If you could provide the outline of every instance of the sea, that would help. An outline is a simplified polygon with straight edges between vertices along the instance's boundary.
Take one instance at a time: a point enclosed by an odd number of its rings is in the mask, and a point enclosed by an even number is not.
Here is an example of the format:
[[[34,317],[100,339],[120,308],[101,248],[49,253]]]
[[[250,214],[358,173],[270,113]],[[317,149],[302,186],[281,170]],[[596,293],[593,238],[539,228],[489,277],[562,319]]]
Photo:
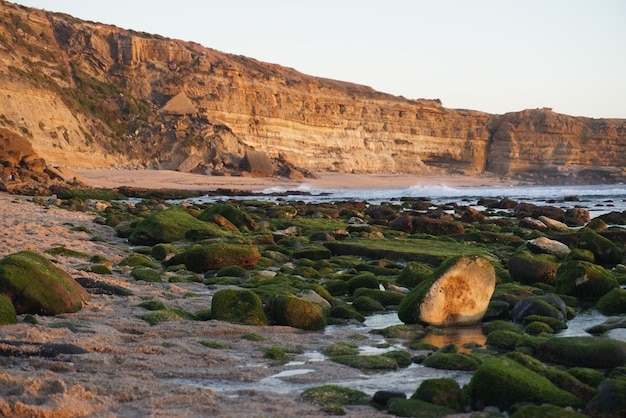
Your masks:
[[[515,201],[530,203],[542,206],[554,206],[564,209],[577,207],[588,210],[592,218],[611,212],[623,212],[626,208],[626,184],[586,185],[515,185],[452,187],[444,184],[427,186],[419,185],[403,188],[395,188],[391,185],[387,188],[357,189],[316,189],[305,183],[294,189],[270,188],[258,193],[244,194],[237,196],[204,196],[192,199],[197,203],[209,203],[231,199],[249,199],[275,201],[302,201],[308,203],[330,203],[352,201],[363,201],[370,204],[393,203],[401,203],[402,198],[427,199],[434,204],[455,204],[479,207],[481,199],[500,199],[508,198]]]

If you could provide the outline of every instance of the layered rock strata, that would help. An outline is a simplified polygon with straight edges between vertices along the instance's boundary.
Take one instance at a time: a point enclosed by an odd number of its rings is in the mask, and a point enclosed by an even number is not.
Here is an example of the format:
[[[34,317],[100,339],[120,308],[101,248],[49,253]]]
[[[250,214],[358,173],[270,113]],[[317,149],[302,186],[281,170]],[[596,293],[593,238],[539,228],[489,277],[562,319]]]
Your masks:
[[[67,16],[0,2],[0,125],[28,139],[36,152],[52,164],[76,167],[149,167],[208,173],[240,172],[246,151],[264,152],[283,170],[296,167],[303,171],[377,172],[423,174],[446,172],[476,174],[485,172],[505,176],[529,175],[537,180],[582,181],[618,181],[626,178],[626,121],[621,119],[590,119],[557,114],[548,109],[527,110],[503,115],[493,115],[479,111],[447,109],[437,100],[411,100],[382,93],[365,86],[310,76],[292,69],[220,52],[191,43],[80,20]]]

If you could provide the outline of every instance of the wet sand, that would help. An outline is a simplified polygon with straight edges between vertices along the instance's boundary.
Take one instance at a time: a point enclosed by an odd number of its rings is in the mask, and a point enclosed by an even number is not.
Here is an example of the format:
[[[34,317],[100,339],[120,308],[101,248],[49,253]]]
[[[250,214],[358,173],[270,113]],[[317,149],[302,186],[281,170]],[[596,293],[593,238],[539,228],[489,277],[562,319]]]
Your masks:
[[[167,170],[139,170],[89,169],[75,169],[78,174],[93,187],[110,188],[125,186],[154,189],[202,190],[211,191],[219,189],[246,190],[257,192],[268,190],[324,190],[405,188],[415,186],[445,185],[450,187],[473,186],[492,186],[517,184],[515,180],[491,176],[441,175],[428,175],[424,176],[389,174],[356,174],[327,172],[314,174],[316,178],[307,178],[300,180],[292,180],[284,178],[268,177],[214,176],[185,173]]]

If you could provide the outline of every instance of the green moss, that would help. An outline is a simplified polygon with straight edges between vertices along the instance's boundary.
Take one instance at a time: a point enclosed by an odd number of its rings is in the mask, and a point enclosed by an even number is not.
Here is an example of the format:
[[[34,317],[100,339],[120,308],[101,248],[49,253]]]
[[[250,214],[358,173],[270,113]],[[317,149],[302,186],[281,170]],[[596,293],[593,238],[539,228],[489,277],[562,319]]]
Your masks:
[[[588,385],[593,388],[597,388],[600,383],[606,378],[600,371],[594,369],[583,367],[572,367],[566,371],[580,381]]]
[[[395,416],[406,417],[415,417],[426,418],[451,416],[455,414],[455,410],[417,399],[410,399],[394,398],[388,401],[387,408],[388,412]]]
[[[352,343],[342,342],[337,342],[339,343],[334,343],[324,348],[322,352],[327,356],[331,357],[335,356],[348,355],[355,355],[359,353],[359,351],[356,345]]]
[[[193,248],[176,255],[169,260],[166,264],[167,266],[183,264],[191,271],[199,273],[203,273],[212,270],[217,270],[228,266],[237,265],[247,269],[254,268],[261,258],[257,247],[253,246],[220,243],[218,244],[210,244],[205,246]]]
[[[398,368],[398,364],[395,359],[381,355],[340,355],[331,357],[330,360],[351,367],[363,370],[394,370]]]
[[[348,285],[347,281],[339,279],[331,279],[324,283],[324,286],[327,290],[332,296],[345,296],[348,292]]]
[[[248,325],[268,325],[269,322],[263,309],[263,303],[257,294],[250,290],[221,289],[213,296],[211,306],[212,318],[229,322]]]
[[[265,341],[266,339],[265,337],[259,334],[255,333],[247,333],[243,335],[242,334],[241,338],[250,341]]]
[[[357,289],[361,288],[378,289],[380,283],[376,276],[371,273],[367,272],[356,275],[348,280],[348,289],[349,293],[353,294]]]
[[[90,266],[89,265],[88,271],[97,274],[104,275],[108,275],[112,274],[112,273],[109,267],[105,265],[101,264],[95,264]]]
[[[210,340],[201,340],[199,343],[204,346],[213,349],[230,349],[231,345],[230,344],[218,341]]]
[[[354,299],[352,305],[355,309],[361,313],[366,314],[383,311],[385,310],[384,306],[377,301],[373,299],[366,296],[361,296]]]
[[[91,256],[85,253],[73,250],[60,246],[62,247],[55,247],[45,250],[44,253],[54,256],[62,256],[78,258],[89,259]]]
[[[386,307],[393,306],[398,306],[401,302],[405,295],[406,294],[398,292],[382,290],[362,287],[355,290],[353,294],[355,298],[363,297],[367,297],[376,301],[382,305]]]
[[[463,392],[457,381],[451,378],[437,378],[433,379],[427,379],[422,382],[411,398],[434,404],[440,406],[446,407],[459,412],[463,410],[464,406],[464,399]]]
[[[130,275],[137,280],[155,283],[162,283],[162,279],[160,273],[148,267],[136,267],[131,271]]]
[[[4,257],[0,262],[0,293],[10,299],[18,314],[29,313],[34,314],[55,315],[68,312],[75,312],[81,309],[84,301],[89,299],[87,292],[66,272],[54,265],[46,258],[31,251],[24,251]]]
[[[526,325],[530,324],[532,322],[541,322],[549,326],[552,330],[557,331],[567,329],[567,324],[564,322],[552,317],[540,315],[528,315],[523,318],[523,324]]]
[[[504,330],[519,334],[522,334],[522,331],[519,326],[516,325],[509,321],[501,320],[494,320],[484,325],[482,329],[483,334],[488,335],[494,331],[499,330]]]
[[[147,310],[151,311],[155,311],[167,309],[167,307],[162,301],[152,300],[148,300],[150,301],[145,301],[139,304],[138,306]]]
[[[88,199],[105,201],[120,200],[125,200],[127,197],[118,192],[108,189],[96,189],[92,188],[84,189],[71,189],[58,188],[55,191],[59,199],[67,200],[74,199],[86,200]]]
[[[222,216],[239,229],[246,229],[252,231],[256,230],[258,226],[254,220],[244,211],[230,204],[215,204],[202,212],[197,218],[204,221],[211,221],[214,215],[218,215]]]
[[[153,260],[151,258],[141,254],[134,253],[126,257],[119,262],[120,266],[139,267],[148,267],[154,269],[160,268],[160,265]]]
[[[421,263],[412,262],[407,265],[398,276],[395,281],[400,285],[411,289],[426,279],[433,273],[433,269],[431,267]]]
[[[585,227],[581,232],[577,247],[584,249],[594,252],[595,260],[600,264],[614,265],[622,262],[624,254],[623,249],[608,239]]]
[[[596,300],[614,288],[619,286],[615,277],[612,273],[601,266],[578,260],[564,263],[557,269],[557,276],[555,285],[557,293],[574,296],[581,299]]]
[[[15,309],[13,305],[10,300],[6,297],[0,294],[0,326],[4,325],[13,324],[17,324],[17,318]]]
[[[485,360],[475,372],[468,386],[468,393],[473,403],[498,406],[501,410],[508,410],[515,404],[519,402],[531,402],[539,404],[546,403],[562,407],[571,406],[575,408],[581,408],[584,404],[575,396],[557,387],[545,377],[523,366],[512,359],[491,357]]]
[[[159,243],[169,243],[183,240],[188,236],[201,236],[202,238],[215,237],[222,237],[232,234],[231,232],[223,229],[212,223],[204,222],[194,217],[184,210],[178,207],[174,207],[165,211],[155,212],[137,224],[130,235],[129,240],[132,244],[141,245],[155,245]]]
[[[177,247],[170,243],[162,243],[156,245],[152,247],[150,251],[150,255],[156,260],[161,261],[165,260],[169,255],[178,254],[179,252]]]
[[[545,361],[551,362],[568,366],[587,367],[598,369],[606,369],[621,366],[626,363],[626,342],[615,340],[609,338],[580,336],[581,337],[556,337],[547,339],[541,342],[536,349],[535,356]]]
[[[281,362],[285,362],[289,361],[293,358],[293,354],[299,354],[303,352],[300,350],[286,347],[274,346],[263,348],[263,357],[267,359],[275,360]]]
[[[300,395],[302,399],[318,405],[326,410],[338,410],[335,408],[351,405],[367,405],[371,398],[368,394],[357,390],[335,385],[323,385],[325,386],[312,387],[307,389]]]
[[[402,350],[391,350],[393,351],[388,351],[381,354],[382,356],[390,358],[396,361],[399,367],[408,367],[412,362],[411,356],[409,352]]]
[[[270,303],[270,316],[277,324],[291,326],[295,328],[307,330],[316,330],[323,329],[326,325],[327,310],[320,305],[298,297],[290,295],[280,295],[273,297]]]
[[[601,313],[605,315],[613,315],[626,314],[626,289],[620,288],[614,288],[601,297],[596,304],[596,309]]]
[[[408,325],[403,324],[399,325],[394,325],[390,326],[378,331],[382,335],[390,339],[398,339],[411,340],[420,338],[424,336],[425,334],[424,328],[420,325]]]
[[[550,326],[544,322],[540,321],[532,321],[527,324],[524,328],[525,332],[532,335],[549,334],[554,334],[554,330]]]
[[[349,320],[353,319],[358,321],[362,323],[365,319],[364,315],[359,312],[353,307],[345,303],[341,303],[333,307],[329,311],[329,317],[331,318]]]
[[[435,353],[425,358],[422,364],[425,366],[437,369],[448,370],[455,370],[472,371],[477,369],[480,364],[480,360],[474,356],[464,353]]]
[[[140,318],[152,326],[154,326],[162,322],[173,321],[179,321],[188,319],[192,319],[191,314],[185,313],[182,311],[170,309],[165,309],[163,310],[153,311],[147,314],[140,316]]]

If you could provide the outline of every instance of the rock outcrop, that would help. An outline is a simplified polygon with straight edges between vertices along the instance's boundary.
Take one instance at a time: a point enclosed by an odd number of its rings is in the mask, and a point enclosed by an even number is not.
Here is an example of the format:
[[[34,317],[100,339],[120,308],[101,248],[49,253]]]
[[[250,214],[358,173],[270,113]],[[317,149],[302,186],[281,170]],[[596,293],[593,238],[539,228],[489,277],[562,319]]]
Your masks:
[[[225,53],[191,43],[140,33],[0,1],[0,126],[28,139],[36,153],[54,166],[158,168],[200,173],[240,173],[246,151],[262,152],[272,159],[277,173],[327,171],[407,173],[489,173],[505,176],[525,176],[542,181],[619,181],[626,178],[626,121],[619,119],[591,119],[557,114],[548,109],[528,110],[496,116],[481,111],[446,109],[438,100],[410,99],[377,92],[370,87],[305,75],[293,69]]]

